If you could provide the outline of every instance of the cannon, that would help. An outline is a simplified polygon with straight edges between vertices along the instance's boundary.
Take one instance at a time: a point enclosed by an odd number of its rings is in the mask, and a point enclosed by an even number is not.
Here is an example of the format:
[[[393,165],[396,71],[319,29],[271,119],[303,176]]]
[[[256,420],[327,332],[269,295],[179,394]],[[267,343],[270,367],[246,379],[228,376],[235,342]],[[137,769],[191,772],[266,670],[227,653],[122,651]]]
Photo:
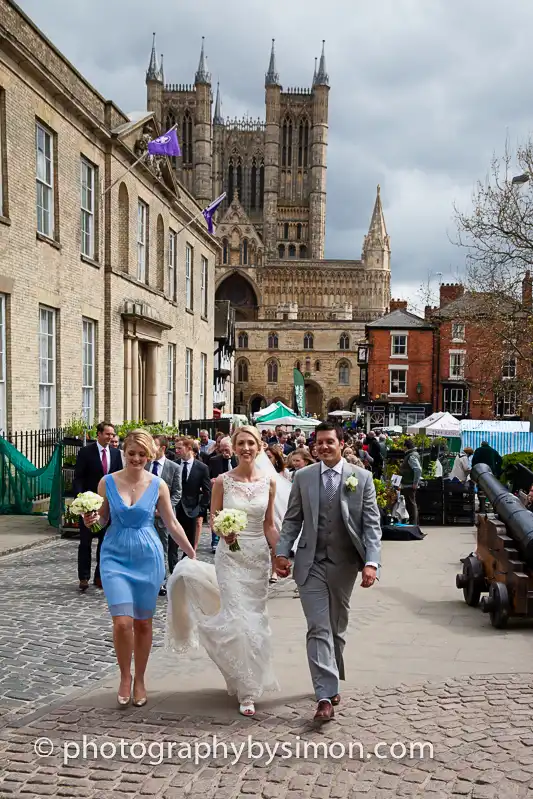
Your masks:
[[[483,612],[489,614],[492,625],[498,629],[506,628],[510,616],[533,617],[533,514],[523,506],[522,502],[500,483],[486,464],[478,464],[472,470],[471,477],[492,504],[493,514],[477,514],[477,550],[464,559],[462,573],[456,576],[456,587],[462,589],[466,603],[474,608],[480,605]],[[484,592],[489,595],[481,597]]]

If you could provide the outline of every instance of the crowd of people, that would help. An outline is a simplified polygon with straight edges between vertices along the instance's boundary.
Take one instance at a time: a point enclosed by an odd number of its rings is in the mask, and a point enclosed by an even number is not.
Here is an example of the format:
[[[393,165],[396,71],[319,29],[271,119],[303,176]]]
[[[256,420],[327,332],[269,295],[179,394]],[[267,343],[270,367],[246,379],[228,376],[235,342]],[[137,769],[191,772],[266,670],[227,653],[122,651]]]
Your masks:
[[[191,644],[195,634],[223,674],[230,694],[237,695],[242,715],[255,715],[255,701],[265,692],[279,687],[272,669],[271,641],[266,608],[269,581],[289,576],[294,558],[295,579],[308,625],[307,640],[308,658],[317,701],[316,721],[330,721],[340,700],[337,681],[344,678],[342,655],[351,593],[359,571],[366,589],[376,581],[380,564],[381,528],[373,477],[384,466],[380,443],[376,435],[346,439],[342,428],[322,422],[308,439],[300,430],[289,434],[282,428],[261,432],[251,426],[238,427],[230,437],[221,432],[213,441],[204,430],[197,441],[182,435],[171,441],[165,436],[134,429],[117,445],[114,425],[104,421],[97,426],[97,440],[79,450],[74,479],[75,493],[90,491],[101,495],[102,509],[82,515],[78,559],[79,588],[83,594],[89,589],[93,535],[98,537],[94,585],[103,589],[113,621],[113,637],[120,673],[117,704],[142,707],[146,702],[145,672],[152,643],[152,623],[158,595],[167,595],[167,640],[176,651]],[[244,510],[247,520],[235,549],[233,533],[216,537],[212,524],[219,510],[230,508]],[[204,522],[211,523],[211,545],[215,555],[214,565],[195,559]],[[309,481],[316,481],[316,490],[310,490]]]

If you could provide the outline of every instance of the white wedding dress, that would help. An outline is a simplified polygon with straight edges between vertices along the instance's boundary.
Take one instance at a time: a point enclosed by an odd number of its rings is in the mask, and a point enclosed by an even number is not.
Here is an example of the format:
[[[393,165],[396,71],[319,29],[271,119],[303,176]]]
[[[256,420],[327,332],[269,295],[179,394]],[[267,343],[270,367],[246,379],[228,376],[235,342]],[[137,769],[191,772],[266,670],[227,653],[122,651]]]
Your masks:
[[[242,509],[247,515],[247,529],[238,535],[240,550],[232,553],[222,537],[217,547],[214,565],[184,557],[177,565],[167,583],[168,601],[166,640],[166,648],[179,653],[202,645],[221,672],[226,682],[228,693],[237,696],[239,702],[256,701],[266,692],[280,690],[273,672],[271,634],[266,606],[271,568],[270,553],[263,526],[269,500],[270,474],[263,475],[260,480],[250,483],[236,481],[229,472],[222,475],[224,490],[223,509]]]

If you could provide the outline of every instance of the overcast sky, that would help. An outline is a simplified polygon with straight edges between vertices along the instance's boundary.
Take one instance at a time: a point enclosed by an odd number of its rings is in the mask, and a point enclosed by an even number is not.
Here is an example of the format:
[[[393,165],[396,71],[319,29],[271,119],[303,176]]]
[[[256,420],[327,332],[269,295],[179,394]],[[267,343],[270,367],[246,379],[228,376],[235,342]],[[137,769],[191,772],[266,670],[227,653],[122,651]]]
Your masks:
[[[533,126],[533,93],[531,33],[533,29],[533,4],[525,0],[348,0],[224,0],[146,2],[138,0],[19,0],[21,7],[97,89],[127,112],[146,108],[145,74],[150,54],[152,31],[157,31],[157,50],[164,53],[166,82],[192,82],[198,61],[202,34],[206,37],[206,51],[214,82],[220,80],[224,116],[264,116],[264,76],[268,63],[271,39],[276,38],[277,65],[283,87],[310,86],[315,59],[325,38],[331,89],[327,187],[328,199],[326,255],[330,258],[359,258],[375,197],[376,185],[380,182],[392,252],[392,294],[413,299],[423,282],[453,281],[464,265],[464,252],[449,242],[454,235],[453,203],[468,209],[475,180],[485,178],[493,152],[502,153],[507,138],[512,146],[527,139]]]

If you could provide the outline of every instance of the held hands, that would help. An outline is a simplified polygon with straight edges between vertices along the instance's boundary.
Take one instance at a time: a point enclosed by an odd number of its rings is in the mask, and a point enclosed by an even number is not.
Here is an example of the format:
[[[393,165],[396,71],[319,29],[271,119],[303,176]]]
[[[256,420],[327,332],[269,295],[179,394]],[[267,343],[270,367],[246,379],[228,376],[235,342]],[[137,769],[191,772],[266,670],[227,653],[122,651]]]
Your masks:
[[[82,515],[83,521],[86,527],[89,528],[98,523],[100,518],[98,512],[92,512],[90,513],[86,513]]]
[[[288,558],[281,556],[276,556],[275,561],[275,569],[276,573],[279,577],[284,578],[289,577],[291,572],[291,564]]]
[[[225,536],[221,536],[225,542],[226,544],[230,545],[234,543],[236,541],[237,537],[235,533],[230,533],[229,535]]]
[[[365,566],[362,571],[362,576],[361,587],[366,588],[371,587],[377,579],[377,571],[375,567],[371,566]]]

